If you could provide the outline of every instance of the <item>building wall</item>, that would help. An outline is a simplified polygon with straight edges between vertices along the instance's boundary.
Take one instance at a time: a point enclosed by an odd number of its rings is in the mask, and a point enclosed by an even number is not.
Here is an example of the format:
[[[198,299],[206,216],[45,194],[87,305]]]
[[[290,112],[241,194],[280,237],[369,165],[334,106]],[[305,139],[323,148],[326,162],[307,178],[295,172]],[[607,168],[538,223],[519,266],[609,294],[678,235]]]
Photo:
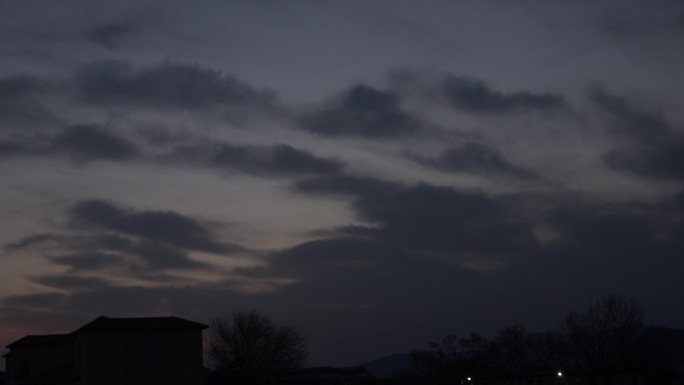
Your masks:
[[[13,346],[6,362],[6,368],[8,376],[8,384],[17,385],[26,383],[39,377],[47,372],[63,366],[73,365],[75,361],[74,356],[73,344],[68,343],[58,344],[37,345]]]
[[[76,340],[76,354],[77,370],[84,384],[125,384],[122,358],[126,353],[124,345],[124,338],[123,334],[117,333],[83,333]]]
[[[93,384],[104,385],[170,383],[177,384],[200,385],[203,381],[202,346],[202,330],[161,330],[157,331],[95,332],[83,332],[77,340],[78,365],[84,385]]]

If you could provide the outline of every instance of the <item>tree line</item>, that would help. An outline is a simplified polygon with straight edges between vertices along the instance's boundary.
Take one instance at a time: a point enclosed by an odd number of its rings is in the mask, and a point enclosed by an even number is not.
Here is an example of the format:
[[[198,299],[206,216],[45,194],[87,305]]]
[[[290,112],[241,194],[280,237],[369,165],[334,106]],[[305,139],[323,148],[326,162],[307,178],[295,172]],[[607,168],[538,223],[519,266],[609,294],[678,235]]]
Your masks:
[[[555,331],[534,334],[527,331],[523,325],[515,324],[504,327],[493,339],[487,339],[475,332],[464,338],[448,335],[438,342],[430,341],[427,349],[415,349],[410,352],[414,368],[427,382],[437,384],[458,384],[470,377],[515,377],[540,375],[564,371],[591,374],[629,372],[642,372],[648,368],[652,346],[645,337],[644,312],[638,301],[613,294],[593,303],[585,311],[572,311],[564,317]]]
[[[513,377],[549,374],[559,370],[581,373],[599,373],[642,372],[649,368],[652,347],[645,337],[644,314],[642,306],[635,300],[612,294],[593,303],[583,311],[572,311],[565,316],[554,331],[543,333],[529,333],[522,324],[513,324],[502,328],[494,338],[488,339],[473,331],[464,339],[450,334],[438,341],[430,341],[426,349],[414,349],[410,352],[414,371],[404,376],[420,377],[420,383],[447,384],[458,384],[470,377]],[[216,318],[211,321],[211,335],[208,342],[208,355],[214,362],[217,369],[211,373],[216,380],[208,383],[221,383],[228,379],[233,383],[247,384],[258,383],[268,376],[302,367],[308,355],[306,337],[293,327],[276,325],[270,318],[254,310],[246,311],[241,310],[228,317]]]

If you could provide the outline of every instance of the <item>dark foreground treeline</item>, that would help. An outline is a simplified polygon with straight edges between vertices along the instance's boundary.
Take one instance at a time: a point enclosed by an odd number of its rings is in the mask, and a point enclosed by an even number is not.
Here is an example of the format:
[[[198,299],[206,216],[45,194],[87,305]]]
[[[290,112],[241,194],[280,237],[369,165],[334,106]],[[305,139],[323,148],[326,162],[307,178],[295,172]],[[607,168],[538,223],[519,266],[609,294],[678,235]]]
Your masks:
[[[515,383],[535,383],[571,382],[571,378],[582,378],[592,384],[611,383],[610,378],[630,378],[630,382],[642,384],[671,384],[684,382],[684,331],[644,326],[644,311],[637,301],[615,295],[611,295],[594,303],[583,312],[573,311],[563,318],[556,331],[537,334],[528,333],[523,325],[516,324],[504,327],[494,339],[486,339],[476,332],[463,339],[449,334],[438,342],[430,342],[428,349],[413,350],[411,354],[414,369],[398,376],[396,383],[402,378],[409,383],[450,384],[473,383],[505,383],[494,381],[506,379],[521,381]]]
[[[392,378],[379,380],[371,375],[363,368],[301,368],[286,359],[296,352],[297,364],[305,354],[302,336],[296,335],[294,349],[273,351],[273,346],[283,346],[263,336],[272,335],[253,325],[272,325],[256,313],[239,313],[230,327],[219,324],[214,328],[224,335],[213,340],[213,358],[223,358],[225,364],[207,372],[206,384],[282,385],[299,384],[339,385],[400,384],[459,384],[488,385],[511,384],[553,384],[560,383],[610,385],[684,384],[684,331],[644,326],[644,310],[637,301],[616,295],[609,296],[592,304],[585,311],[572,311],[564,317],[553,332],[530,334],[523,325],[516,324],[505,327],[493,338],[488,339],[475,332],[464,338],[448,334],[440,341],[428,343],[428,348],[411,350],[412,368],[396,373]],[[249,349],[250,354],[245,354],[244,340],[260,341],[250,346],[261,348]],[[257,338],[248,338],[247,330],[259,330]],[[265,360],[264,355],[279,358],[281,365],[274,365],[272,359]],[[253,365],[255,361],[269,361],[269,365]],[[294,333],[292,329],[287,329],[286,336]]]

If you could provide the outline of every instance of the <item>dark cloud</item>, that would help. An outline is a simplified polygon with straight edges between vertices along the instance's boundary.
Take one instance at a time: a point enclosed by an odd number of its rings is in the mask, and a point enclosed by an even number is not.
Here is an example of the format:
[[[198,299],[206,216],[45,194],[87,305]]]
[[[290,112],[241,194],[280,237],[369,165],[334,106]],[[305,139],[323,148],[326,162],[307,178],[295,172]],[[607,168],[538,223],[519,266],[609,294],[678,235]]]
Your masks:
[[[18,250],[35,247],[39,247],[45,244],[55,242],[60,242],[64,237],[53,234],[47,234],[38,234],[27,237],[22,239],[18,241],[4,246],[5,250]]]
[[[326,269],[328,275],[335,269],[342,275],[346,271],[376,270],[383,260],[399,260],[400,256],[397,249],[390,246],[377,243],[357,237],[339,237],[305,242],[288,249],[273,253],[270,257],[273,270],[280,274],[308,274],[310,279]]]
[[[263,273],[295,278],[299,280],[298,287],[292,289],[299,295],[303,295],[310,300],[321,301],[331,304],[356,305],[361,304],[375,304],[386,301],[393,303],[400,297],[406,300],[410,291],[416,290],[410,297],[414,297],[424,290],[417,290],[420,285],[425,285],[425,281],[415,279],[422,274],[428,274],[435,279],[440,280],[440,275],[435,273],[439,268],[451,270],[439,261],[431,260],[409,252],[396,245],[357,237],[339,237],[306,242],[286,250],[269,255],[269,265]]]
[[[34,76],[23,74],[18,74],[16,75],[10,76],[0,79],[0,100],[20,98],[38,93],[47,89],[48,85],[42,80]]]
[[[643,18],[642,11],[637,8],[629,7],[623,7],[619,6],[610,8],[603,12],[598,21],[598,29],[613,36],[622,37],[634,37],[640,33],[642,26],[638,24]]]
[[[627,102],[624,98],[613,95],[601,88],[596,88],[591,91],[590,96],[591,100],[611,115],[613,119],[610,127],[613,133],[629,140],[641,142],[656,143],[670,140],[673,132],[672,128],[663,118],[654,113],[649,113],[636,109]]]
[[[90,239],[93,248],[98,246],[104,249],[118,252],[137,258],[135,259],[143,264],[140,268],[152,270],[165,269],[195,269],[208,268],[209,266],[203,263],[198,262],[190,258],[187,251],[181,248],[158,242],[143,240],[136,240],[126,237],[111,235],[97,236]]]
[[[68,266],[75,270],[82,270],[86,271],[93,270],[102,270],[114,266],[121,265],[124,261],[121,255],[113,253],[93,251],[89,252],[85,251],[79,253],[64,255],[50,257],[50,260],[55,263]]]
[[[610,132],[622,139],[622,144],[610,150],[604,157],[607,164],[615,169],[632,173],[649,178],[684,179],[684,136],[680,133],[658,113],[642,111],[633,107],[626,99],[610,94],[602,89],[594,89],[591,95],[592,100],[610,115],[609,126]]]
[[[118,49],[122,40],[129,38],[138,33],[140,29],[138,25],[131,21],[124,21],[122,22],[114,22],[93,27],[86,32],[86,37],[93,43],[108,49]]]
[[[399,96],[391,91],[383,91],[364,85],[356,85],[347,91],[339,98],[319,110],[303,116],[300,120],[301,125],[307,130],[320,135],[332,137],[343,136],[358,136],[368,138],[389,138],[417,134],[421,128],[421,123],[401,108]]]
[[[8,98],[0,101],[0,130],[9,129],[16,129],[23,130],[34,127],[41,127],[53,124],[58,123],[59,119],[40,102],[32,98],[28,99],[24,98]]]
[[[512,321],[524,322],[534,328],[551,328],[577,304],[605,294],[606,290],[647,293],[660,269],[653,266],[661,263],[676,269],[684,264],[678,256],[682,245],[657,239],[654,227],[656,220],[632,204],[610,206],[600,205],[583,207],[577,204],[556,202],[558,206],[537,220],[557,227],[561,233],[560,240],[547,247],[531,247],[524,243],[508,243],[509,254],[520,256],[495,269],[487,268],[488,259],[469,258],[462,248],[454,247],[451,258],[443,258],[443,253],[430,253],[426,247],[406,247],[417,242],[384,237],[375,232],[336,237],[307,242],[270,255],[268,267],[260,273],[297,278],[297,283],[286,287],[274,296],[278,298],[296,298],[298,303],[315,303],[337,310],[331,320],[336,325],[352,313],[353,323],[381,325],[382,332],[400,339],[405,326],[414,333],[440,336],[434,329],[452,331],[454,319],[486,334]],[[482,232],[476,242],[484,244],[498,241],[497,232],[478,222],[495,218],[496,211],[478,218],[478,204],[471,211],[461,209],[464,223],[472,216],[473,232],[462,234],[464,225],[452,226],[450,236],[456,238],[473,236],[476,231]],[[498,200],[500,211],[510,213],[521,203],[514,200]],[[338,335],[345,335],[344,343],[355,340],[362,331],[340,328]],[[405,231],[404,238],[424,236],[420,216],[411,233]],[[429,333],[424,327],[412,329],[415,319],[429,319]],[[671,271],[659,279],[676,280],[677,272]],[[363,337],[375,342],[383,337],[369,334]],[[323,312],[313,306],[306,314]],[[515,215],[500,215],[515,222]],[[657,290],[671,291],[662,283]],[[420,193],[425,198],[435,198],[427,193]],[[371,189],[381,189],[382,183]],[[449,205],[440,204],[446,211]],[[341,185],[339,181],[328,185]]]
[[[368,223],[369,227],[353,227],[339,230],[349,233],[403,246],[410,250],[417,250],[429,253],[440,253],[455,259],[467,254],[477,254],[489,256],[502,256],[514,252],[518,253],[534,246],[529,231],[529,224],[517,220],[502,203],[481,193],[457,191],[451,188],[420,184],[414,186],[349,177],[329,177],[312,179],[298,183],[296,187],[298,191],[317,194],[344,194],[351,197],[354,210],[359,218]]]
[[[65,152],[71,156],[75,161],[80,162],[90,161],[99,159],[106,160],[123,160],[135,158],[138,154],[137,148],[130,142],[95,126],[83,125],[76,125],[66,129],[54,139],[52,146],[52,151],[59,152]]]
[[[469,112],[485,114],[490,113],[502,113],[523,110],[530,110],[547,111],[556,110],[564,107],[566,103],[562,96],[553,94],[538,94],[525,91],[514,92],[506,94],[492,89],[483,81],[466,77],[459,77],[448,75],[441,84],[441,90],[449,103],[455,108],[464,110]]]
[[[314,175],[322,175],[337,174],[342,171],[343,165],[340,161],[328,158],[319,158],[304,150],[297,149],[283,144],[268,146],[255,146],[224,144],[217,145],[209,144],[202,146],[181,146],[162,158],[173,162],[180,161],[198,164],[221,169],[229,169],[256,175],[273,176]]]
[[[53,135],[36,132],[17,132],[5,139],[0,141],[0,158],[6,158],[23,156],[42,157],[53,157],[57,155],[64,155],[77,164],[99,160],[114,161],[120,161],[131,160],[139,157],[140,153],[136,146],[128,140],[111,133],[100,127],[93,125],[73,125]]]
[[[212,232],[203,224],[192,218],[173,212],[145,211],[137,212],[119,207],[109,202],[101,200],[90,200],[80,202],[71,208],[69,212],[75,223],[88,227],[93,226],[106,230],[118,232],[186,249],[222,253],[229,253],[242,250],[239,246],[227,243],[222,243],[214,239]]]
[[[630,172],[644,177],[681,180],[684,180],[684,140],[679,140],[672,143],[661,143],[656,145],[639,147],[624,147],[612,150],[606,154],[604,158],[607,164],[615,169]]]
[[[592,205],[588,207],[562,207],[555,210],[547,216],[546,220],[561,229],[567,241],[563,248],[564,252],[581,251],[585,254],[581,258],[596,258],[610,263],[611,259],[616,257],[629,259],[646,257],[646,250],[652,248],[656,242],[653,225],[658,222],[653,218],[638,212],[634,213],[630,212],[631,205],[617,205],[613,207],[605,205]]]
[[[474,142],[468,142],[463,145],[445,150],[442,154],[435,158],[431,158],[413,154],[409,154],[408,157],[426,166],[449,172],[463,172],[490,175],[505,176],[524,179],[534,179],[538,178],[535,174],[513,164],[507,160],[498,152],[482,144]]]
[[[679,193],[675,194],[675,195],[672,200],[673,201],[668,203],[672,204],[676,211],[682,215],[684,215],[684,191],[680,191]],[[671,208],[667,208],[669,212]]]
[[[34,249],[44,254],[51,263],[68,267],[64,277],[72,277],[76,281],[81,274],[104,274],[118,277],[122,274],[129,278],[134,277],[151,282],[164,282],[174,279],[169,273],[174,271],[185,270],[203,270],[216,269],[211,265],[193,260],[185,249],[155,241],[142,240],[127,236],[108,234],[85,234],[78,235],[68,235],[44,234],[28,237],[5,247],[8,252],[25,249]]]
[[[7,129],[14,129],[25,130],[26,128],[49,124],[53,124],[59,121],[55,115],[45,107],[43,102],[40,100],[39,95],[50,90],[51,86],[48,82],[37,77],[24,74],[20,74],[6,77],[0,79],[0,130]]]
[[[264,106],[274,103],[275,97],[269,92],[259,91],[230,75],[214,70],[204,68],[198,65],[180,64],[166,62],[158,65],[137,70],[126,62],[110,60],[86,65],[77,72],[76,78],[81,100],[86,103],[100,105],[126,105],[136,107],[151,107],[192,109],[214,107],[233,107],[240,108],[254,106]]]
[[[556,200],[556,205],[542,219],[561,230],[562,238],[553,246],[542,249],[510,244],[511,252],[525,255],[502,269],[463,269],[463,259],[447,259],[425,247],[405,247],[414,242],[399,242],[376,233],[340,235],[306,242],[269,254],[266,267],[242,270],[245,279],[286,278],[296,281],[277,290],[256,295],[238,293],[228,282],[206,286],[164,286],[158,287],[120,286],[96,280],[88,287],[88,277],[56,276],[36,277],[33,281],[64,291],[46,295],[16,295],[3,299],[0,318],[7,324],[21,324],[39,316],[38,311],[51,311],[51,322],[64,323],[63,317],[71,318],[71,327],[82,324],[99,315],[117,311],[117,316],[148,314],[153,308],[200,321],[207,316],[228,313],[239,307],[256,307],[275,316],[283,315],[307,335],[318,354],[330,350],[353,361],[359,359],[359,354],[381,355],[423,344],[448,332],[466,333],[470,328],[489,336],[507,323],[520,322],[534,330],[551,328],[572,308],[605,294],[606,290],[630,293],[642,292],[658,306],[676,303],[676,299],[649,297],[650,293],[670,293],[684,266],[680,257],[681,240],[658,240],[659,227],[654,217],[642,214],[650,208],[626,204],[585,206]],[[315,179],[300,185],[308,193],[330,194],[340,193],[360,201],[383,198],[393,200],[384,208],[362,209],[384,226],[392,227],[397,206],[408,204],[408,214],[396,213],[397,218],[415,217],[415,210],[433,213],[433,204],[448,212],[451,204],[459,206],[443,217],[459,216],[483,233],[477,241],[483,243],[498,241],[482,223],[506,217],[515,223],[514,207],[520,206],[520,202],[428,186],[411,186],[369,179],[336,177]],[[119,236],[96,240],[107,247],[125,248]],[[411,236],[421,237],[424,218],[418,216]],[[457,224],[450,235],[457,238],[474,234],[459,235],[464,224]],[[417,196],[428,201],[418,210]],[[357,203],[355,207],[382,205],[378,201],[374,205]],[[436,217],[448,224],[460,221]]]
[[[328,236],[336,237],[320,243],[306,244],[306,248],[293,248],[285,254],[277,254],[286,261],[277,268],[287,272],[286,263],[311,272],[300,272],[298,276],[317,281],[314,275],[319,273],[317,263],[329,264],[330,271],[337,265],[347,266],[339,270],[367,274],[368,269],[374,270],[379,281],[385,282],[385,268],[401,275],[419,271],[420,261],[435,270],[441,269],[455,275],[466,271],[488,273],[479,277],[494,287],[513,287],[529,280],[561,292],[560,285],[576,291],[573,279],[598,279],[602,275],[611,275],[601,281],[604,286],[625,288],[628,281],[640,286],[645,282],[640,273],[651,270],[655,255],[663,264],[681,266],[677,256],[684,245],[678,236],[684,216],[680,213],[671,218],[662,218],[660,208],[636,203],[584,205],[573,200],[563,201],[552,195],[524,194],[508,197],[488,197],[483,194],[421,184],[413,186],[355,178],[314,178],[296,185],[299,191],[311,194],[342,194],[349,197],[355,213],[365,224],[334,229]],[[537,228],[549,228],[553,235],[550,240],[538,239],[536,233]],[[296,264],[290,254],[311,256]],[[534,287],[528,287],[525,295],[533,295]],[[587,287],[587,295],[598,288],[598,284],[593,288]],[[529,208],[546,206],[543,210]],[[394,257],[394,267],[388,266]],[[431,278],[441,275],[434,272]],[[325,250],[315,249],[325,246]]]
[[[132,242],[126,249],[128,252],[141,258],[148,268],[155,269],[163,268],[164,269],[191,269],[208,268],[209,266],[203,263],[198,262],[189,258],[188,253],[180,249],[157,243],[151,242]]]
[[[87,290],[102,289],[111,285],[101,278],[58,275],[46,275],[44,276],[36,277],[32,279],[33,281],[49,287],[57,289],[76,290]]]
[[[99,249],[103,250],[112,251],[126,255],[135,257],[138,261],[142,262],[145,268],[154,269],[189,269],[208,268],[208,265],[193,260],[188,256],[188,252],[182,248],[158,242],[145,240],[138,240],[123,236],[108,234],[110,235],[97,235],[83,239],[74,239],[70,241],[70,247],[85,250]]]
[[[9,158],[21,156],[31,156],[36,155],[39,153],[35,146],[30,143],[24,138],[13,138],[10,140],[0,140],[0,160],[4,158]]]

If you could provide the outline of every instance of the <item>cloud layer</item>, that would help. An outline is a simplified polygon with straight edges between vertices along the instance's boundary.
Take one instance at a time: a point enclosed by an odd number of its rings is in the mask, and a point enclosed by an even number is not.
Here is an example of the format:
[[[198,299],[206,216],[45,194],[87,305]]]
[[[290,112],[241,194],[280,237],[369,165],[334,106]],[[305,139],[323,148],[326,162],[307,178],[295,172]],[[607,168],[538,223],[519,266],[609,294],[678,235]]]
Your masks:
[[[85,2],[0,3],[0,53],[0,215],[0,322],[0,343],[57,328],[71,329],[95,316],[181,315],[199,321],[240,308],[254,307],[297,326],[311,338],[313,365],[352,365],[381,355],[405,351],[448,333],[493,332],[508,323],[523,322],[531,330],[552,329],[564,313],[613,291],[642,300],[653,321],[681,327],[684,317],[673,293],[680,293],[684,231],[684,139],[681,2],[665,1],[656,5],[635,2],[526,4],[380,1],[353,1],[327,4],[205,3],[192,8],[174,0],[160,9],[155,3],[126,1],[95,5]]]

